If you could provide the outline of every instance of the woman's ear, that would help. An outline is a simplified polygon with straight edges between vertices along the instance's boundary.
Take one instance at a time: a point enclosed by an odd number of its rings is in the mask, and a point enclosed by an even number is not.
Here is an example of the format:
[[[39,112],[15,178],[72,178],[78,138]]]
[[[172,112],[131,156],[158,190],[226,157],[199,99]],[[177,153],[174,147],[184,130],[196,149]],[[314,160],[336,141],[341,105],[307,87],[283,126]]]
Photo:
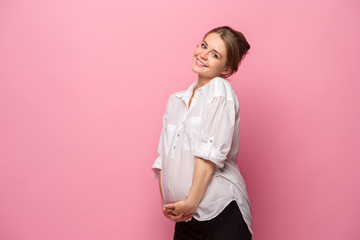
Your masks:
[[[226,66],[221,73],[223,75],[225,75],[230,72],[231,68],[230,70],[230,67]]]

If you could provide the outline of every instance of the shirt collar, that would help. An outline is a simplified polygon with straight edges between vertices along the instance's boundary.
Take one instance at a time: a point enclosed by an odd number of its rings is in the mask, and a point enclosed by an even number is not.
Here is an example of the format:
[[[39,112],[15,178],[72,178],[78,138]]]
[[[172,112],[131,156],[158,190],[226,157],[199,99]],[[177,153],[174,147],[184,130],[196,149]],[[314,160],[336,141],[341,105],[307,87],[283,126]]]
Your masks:
[[[197,85],[198,81],[198,80],[194,82],[187,88],[187,90],[181,92],[175,95],[177,97],[183,100],[186,104],[186,106],[188,106],[191,96],[192,96],[194,87]],[[202,92],[209,86],[212,81],[211,79],[208,83],[201,87],[196,90],[197,91]]]

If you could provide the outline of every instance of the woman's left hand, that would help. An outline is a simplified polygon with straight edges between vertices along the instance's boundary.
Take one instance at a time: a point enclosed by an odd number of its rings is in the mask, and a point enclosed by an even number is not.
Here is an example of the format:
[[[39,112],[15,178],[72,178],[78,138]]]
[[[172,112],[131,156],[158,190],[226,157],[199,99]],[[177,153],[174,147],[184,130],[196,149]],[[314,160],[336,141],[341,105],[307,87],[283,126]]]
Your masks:
[[[186,201],[179,201],[175,203],[170,203],[164,206],[167,210],[171,211],[174,215],[178,215],[187,216],[192,215],[192,214],[195,210],[196,207],[192,204],[185,200]]]

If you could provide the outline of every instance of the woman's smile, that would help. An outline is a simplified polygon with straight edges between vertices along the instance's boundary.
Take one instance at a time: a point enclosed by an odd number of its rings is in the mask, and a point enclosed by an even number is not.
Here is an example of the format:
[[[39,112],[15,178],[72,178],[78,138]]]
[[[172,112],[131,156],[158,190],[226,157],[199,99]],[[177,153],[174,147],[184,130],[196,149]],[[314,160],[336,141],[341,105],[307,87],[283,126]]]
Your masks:
[[[197,58],[196,59],[196,64],[200,67],[204,67],[202,68],[207,67],[206,65]]]

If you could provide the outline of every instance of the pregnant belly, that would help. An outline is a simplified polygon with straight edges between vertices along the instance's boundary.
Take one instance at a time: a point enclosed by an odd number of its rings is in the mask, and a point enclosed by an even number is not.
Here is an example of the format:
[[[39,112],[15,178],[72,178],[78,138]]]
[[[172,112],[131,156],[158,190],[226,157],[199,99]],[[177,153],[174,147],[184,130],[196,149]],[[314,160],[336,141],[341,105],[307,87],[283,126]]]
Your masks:
[[[193,174],[193,170],[188,168],[178,168],[175,166],[168,166],[163,168],[161,172],[161,181],[164,199],[166,203],[173,203],[178,201],[185,200],[188,195],[191,186]]]

